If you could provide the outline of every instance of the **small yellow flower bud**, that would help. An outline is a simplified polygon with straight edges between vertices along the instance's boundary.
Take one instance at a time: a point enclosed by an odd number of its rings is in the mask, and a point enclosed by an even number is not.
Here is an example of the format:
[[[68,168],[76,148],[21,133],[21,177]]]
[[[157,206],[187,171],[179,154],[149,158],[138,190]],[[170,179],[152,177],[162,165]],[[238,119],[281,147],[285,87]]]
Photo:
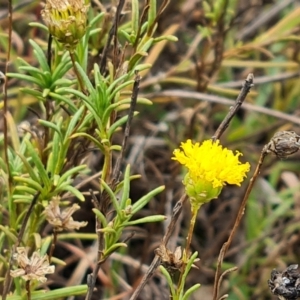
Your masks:
[[[87,15],[88,5],[84,5],[84,0],[47,0],[45,7],[41,14],[49,30],[50,34],[54,36],[59,42],[65,45],[67,49],[74,49],[78,42],[82,38],[86,31]]]

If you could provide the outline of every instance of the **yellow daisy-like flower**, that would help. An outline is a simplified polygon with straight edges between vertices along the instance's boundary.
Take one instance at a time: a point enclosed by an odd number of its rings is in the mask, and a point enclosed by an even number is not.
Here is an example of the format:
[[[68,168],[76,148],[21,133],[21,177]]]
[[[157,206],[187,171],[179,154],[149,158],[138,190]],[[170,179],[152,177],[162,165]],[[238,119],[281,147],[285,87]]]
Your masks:
[[[250,168],[250,163],[241,164],[238,157],[242,155],[238,150],[235,154],[230,150],[221,146],[218,141],[206,140],[201,145],[198,143],[193,144],[191,140],[186,141],[181,143],[181,149],[175,149],[172,158],[188,168],[188,172],[183,182],[185,184],[187,194],[198,202],[203,203],[217,197],[226,183],[240,186]]]

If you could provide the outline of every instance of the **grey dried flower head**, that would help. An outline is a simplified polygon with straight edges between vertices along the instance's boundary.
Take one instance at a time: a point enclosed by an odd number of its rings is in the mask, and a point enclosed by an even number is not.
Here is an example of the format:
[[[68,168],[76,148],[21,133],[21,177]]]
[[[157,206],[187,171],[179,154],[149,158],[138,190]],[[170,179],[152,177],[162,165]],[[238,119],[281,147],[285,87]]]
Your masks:
[[[71,215],[81,207],[77,204],[73,204],[72,207],[67,208],[61,212],[60,210],[59,203],[60,203],[59,198],[56,198],[51,201],[50,201],[48,206],[45,208],[44,212],[46,216],[47,221],[52,225],[53,225],[56,231],[69,230],[80,229],[78,228],[83,227],[87,225],[87,222],[84,222],[74,221]]]
[[[285,158],[293,154],[299,150],[300,148],[300,136],[298,135],[293,131],[278,131],[280,132],[276,132],[268,144],[265,146],[264,151],[268,153],[272,152],[279,158]]]
[[[47,0],[45,7],[42,11],[41,14],[49,30],[50,34],[54,36],[57,40],[65,45],[67,49],[74,49],[78,42],[82,38],[86,31],[88,5],[85,5],[84,0]]]
[[[19,268],[15,270],[11,270],[9,274],[13,277],[22,277],[25,281],[32,280],[37,280],[41,282],[46,282],[47,278],[45,276],[46,274],[50,274],[54,273],[55,267],[49,265],[48,256],[46,255],[41,256],[39,252],[34,251],[31,257],[32,258],[28,258],[26,249],[23,247],[17,247],[17,253],[13,256],[17,261]]]
[[[290,300],[294,300],[298,299],[299,296],[300,298],[300,275],[297,264],[292,264],[294,265],[290,265],[287,269],[282,272],[280,272],[274,269],[271,273],[271,277],[269,281],[268,279],[268,284],[273,294],[278,296],[280,298],[278,299]]]

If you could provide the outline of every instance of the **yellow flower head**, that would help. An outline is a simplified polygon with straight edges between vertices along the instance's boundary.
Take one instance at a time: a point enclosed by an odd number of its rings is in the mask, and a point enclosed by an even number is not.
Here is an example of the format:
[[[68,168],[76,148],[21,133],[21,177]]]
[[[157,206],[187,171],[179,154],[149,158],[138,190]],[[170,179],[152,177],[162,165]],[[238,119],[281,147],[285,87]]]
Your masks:
[[[217,197],[226,183],[240,186],[250,168],[249,163],[242,164],[239,160],[239,158],[242,154],[237,151],[235,155],[231,150],[224,148],[220,145],[218,140],[215,142],[208,140],[204,141],[201,145],[198,143],[193,144],[191,140],[181,143],[181,149],[175,149],[172,158],[188,168],[188,173],[184,180],[187,194],[191,197],[199,200],[203,203]]]

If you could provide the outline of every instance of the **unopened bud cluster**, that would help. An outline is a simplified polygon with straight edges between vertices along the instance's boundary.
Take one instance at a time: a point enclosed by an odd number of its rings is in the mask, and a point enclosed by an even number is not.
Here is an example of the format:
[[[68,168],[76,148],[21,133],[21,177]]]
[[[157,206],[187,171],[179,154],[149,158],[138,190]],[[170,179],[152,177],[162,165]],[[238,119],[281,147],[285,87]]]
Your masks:
[[[84,0],[47,0],[44,10],[42,12],[42,16],[49,30],[49,33],[55,37],[59,42],[64,44],[66,48],[71,50],[75,48],[80,39],[82,38],[86,31],[87,15],[88,5],[85,5]]]

